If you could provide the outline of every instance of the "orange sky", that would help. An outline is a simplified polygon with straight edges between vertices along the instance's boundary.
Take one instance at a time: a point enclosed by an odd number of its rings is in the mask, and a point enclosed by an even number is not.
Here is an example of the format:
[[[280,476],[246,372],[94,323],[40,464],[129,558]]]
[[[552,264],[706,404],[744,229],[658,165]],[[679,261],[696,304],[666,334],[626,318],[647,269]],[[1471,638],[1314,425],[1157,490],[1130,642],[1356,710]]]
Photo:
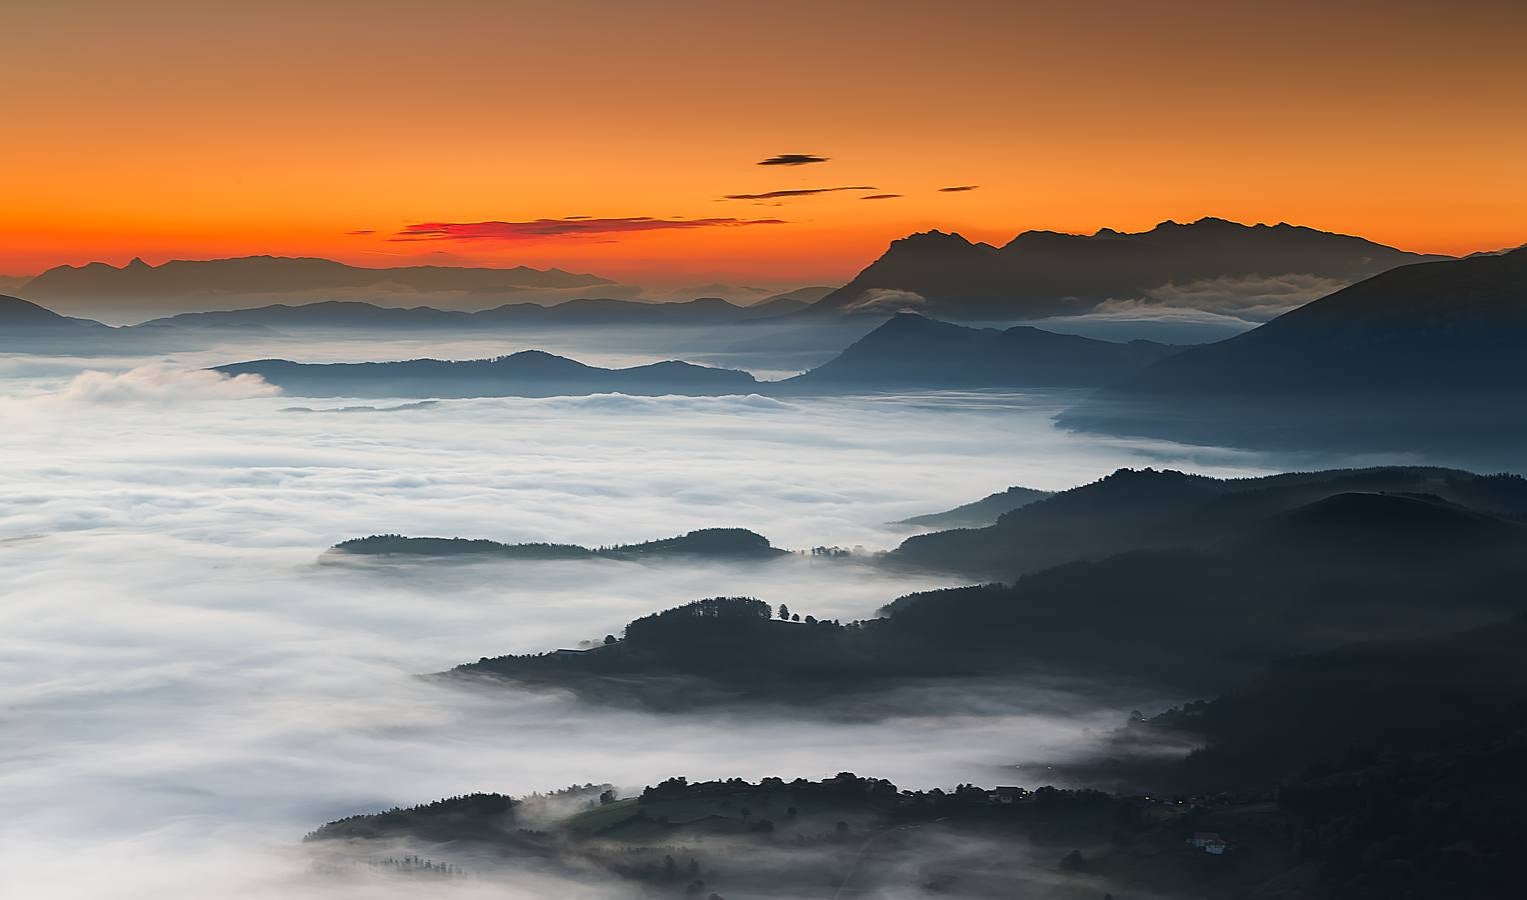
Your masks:
[[[720,280],[771,285],[844,280],[900,235],[933,226],[1000,243],[1022,229],[1135,229],[1212,214],[1243,221],[1287,221],[1365,236],[1412,250],[1460,253],[1527,242],[1527,4],[1506,2],[901,2],[795,2],[394,0],[232,3],[51,0],[6,5],[6,77],[0,80],[0,272],[26,274],[54,264],[275,253],[329,256],[369,266],[422,262],[557,266],[650,285]],[[568,217],[785,221],[554,236],[396,241],[391,236],[416,223],[521,222]],[[761,203],[718,199],[731,194],[848,186],[876,187]],[[755,165],[774,153],[819,153],[830,162],[793,167]]]

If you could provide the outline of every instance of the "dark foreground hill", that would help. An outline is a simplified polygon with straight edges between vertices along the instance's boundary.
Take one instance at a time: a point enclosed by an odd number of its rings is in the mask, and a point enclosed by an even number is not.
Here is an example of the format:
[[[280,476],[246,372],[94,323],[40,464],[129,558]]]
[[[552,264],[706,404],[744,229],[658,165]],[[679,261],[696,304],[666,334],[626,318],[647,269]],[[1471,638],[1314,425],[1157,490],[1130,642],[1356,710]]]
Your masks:
[[[1212,217],[1188,224],[1164,222],[1143,233],[1123,233],[1104,228],[1091,236],[1039,231],[1024,232],[1000,248],[936,231],[901,238],[848,284],[826,296],[812,308],[819,312],[896,311],[901,303],[934,316],[967,321],[1020,320],[1090,311],[1102,301],[1141,299],[1154,290],[1185,287],[1202,282],[1228,283],[1294,274],[1345,284],[1404,264],[1439,258],[1409,253],[1355,237],[1284,224],[1248,226]],[[1181,303],[1192,305],[1191,291],[1182,291]]]
[[[1504,900],[1520,896],[1520,850],[1527,837],[1527,775],[1520,763],[1527,750],[1527,619],[1517,618],[1468,631],[1400,641],[1368,642],[1280,662],[1244,688],[1146,720],[1134,719],[1119,735],[1133,742],[1189,737],[1203,746],[1184,758],[1149,754],[1145,766],[1156,787],[1120,793],[1016,787],[900,790],[890,782],[843,773],[821,781],[773,779],[695,782],[673,777],[624,800],[610,785],[590,785],[518,801],[498,794],[476,794],[330,822],[307,837],[309,847],[332,858],[363,860],[401,873],[504,878],[526,866],[550,867],[572,880],[613,879],[637,895],[681,891],[690,896],[747,896],[764,889],[811,897],[825,885],[841,893],[918,884],[928,894],[983,898],[1035,896],[1081,900],[1142,894],[1209,900],[1256,897],[1266,900]]]
[[[1024,325],[1007,329],[971,328],[938,321],[911,313],[900,313],[844,350],[839,356],[806,373],[770,386],[775,392],[829,392],[849,390],[1094,387],[1118,381],[1175,352],[1177,348],[1146,341],[1117,343],[1055,333]]]
[[[496,558],[519,560],[558,560],[600,558],[631,560],[673,557],[707,557],[733,559],[773,559],[789,552],[772,546],[767,538],[749,530],[734,528],[712,528],[692,531],[680,536],[631,544],[592,548],[572,544],[538,543],[505,544],[493,540],[382,535],[346,540],[332,548],[333,552],[356,557]]]
[[[511,798],[500,794],[474,794],[330,822],[308,835],[304,848],[337,872],[344,860],[372,879],[391,874],[401,879],[510,885],[528,872],[564,879],[554,896],[575,896],[597,885],[601,896],[729,898],[866,896],[994,898],[1043,897],[1052,900],[1097,900],[1114,891],[1174,888],[1173,897],[1229,898],[1289,861],[1283,848],[1266,846],[1229,878],[1183,841],[1193,827],[1184,811],[1136,798],[1115,798],[1095,791],[987,789],[965,784],[950,789],[904,790],[891,782],[845,772],[822,780],[768,778],[692,782],[676,776],[623,799],[607,785],[573,788],[548,797]],[[1306,888],[1308,877],[1291,879]]]
[[[1527,379],[1527,249],[1503,254],[1402,266],[1305,305],[1243,335],[1163,359],[1061,416],[1061,425],[1078,429],[1250,447],[1414,450],[1513,451],[1527,438],[1527,411],[1521,403]]]
[[[756,393],[759,384],[749,373],[670,361],[619,369],[600,368],[540,351],[524,351],[493,359],[458,361],[424,359],[390,362],[312,364],[270,359],[230,364],[214,369],[229,375],[256,374],[291,395],[319,397],[341,396],[348,397],[451,398],[474,397],[542,397],[613,393],[645,396],[670,395],[709,396]]]

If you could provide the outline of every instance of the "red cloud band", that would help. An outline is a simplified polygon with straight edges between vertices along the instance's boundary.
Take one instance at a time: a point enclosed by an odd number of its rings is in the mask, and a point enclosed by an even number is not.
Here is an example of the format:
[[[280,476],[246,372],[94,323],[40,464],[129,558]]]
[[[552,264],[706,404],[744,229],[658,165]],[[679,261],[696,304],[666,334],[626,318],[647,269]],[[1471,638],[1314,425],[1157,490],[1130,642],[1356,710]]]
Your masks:
[[[662,219],[649,217],[597,218],[572,217],[519,222],[492,221],[469,223],[428,222],[409,225],[391,237],[395,241],[452,240],[524,240],[553,237],[579,236],[663,230],[784,224],[784,220],[770,219],[706,218],[700,219]]]

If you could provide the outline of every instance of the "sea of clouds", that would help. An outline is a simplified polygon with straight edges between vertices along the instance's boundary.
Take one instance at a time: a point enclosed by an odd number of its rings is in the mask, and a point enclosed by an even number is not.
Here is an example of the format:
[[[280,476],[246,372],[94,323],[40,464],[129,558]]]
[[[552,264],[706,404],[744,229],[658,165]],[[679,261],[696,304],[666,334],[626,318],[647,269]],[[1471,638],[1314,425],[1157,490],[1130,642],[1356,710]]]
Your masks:
[[[1270,471],[1273,461],[1236,452],[1109,440],[1057,431],[1049,422],[1067,396],[942,394],[780,401],[760,397],[493,399],[422,404],[293,400],[257,380],[220,378],[178,359],[97,361],[0,359],[0,894],[27,898],[392,897],[385,883],[316,878],[297,841],[328,819],[480,789],[518,794],[601,780],[632,790],[666,777],[823,777],[845,769],[917,786],[1024,781],[1007,766],[1081,752],[1140,697],[1099,704],[1056,684],[948,699],[944,716],[926,711],[850,720],[758,709],[671,716],[590,707],[557,695],[451,689],[414,677],[485,656],[569,646],[617,631],[630,618],[704,596],[743,593],[825,618],[864,618],[898,594],[953,583],[939,576],[884,572],[864,562],[789,558],[773,564],[643,564],[612,561],[379,566],[325,564],[322,551],[345,538],[381,532],[599,544],[655,539],[710,525],[752,528],[791,550],[826,544],[886,550],[906,534],[884,523],[966,502],[1014,484],[1057,490],[1092,480],[1122,465],[1168,465],[1227,475]],[[597,885],[550,887],[528,872],[513,896],[605,896]],[[491,889],[473,882],[452,889],[469,898]]]

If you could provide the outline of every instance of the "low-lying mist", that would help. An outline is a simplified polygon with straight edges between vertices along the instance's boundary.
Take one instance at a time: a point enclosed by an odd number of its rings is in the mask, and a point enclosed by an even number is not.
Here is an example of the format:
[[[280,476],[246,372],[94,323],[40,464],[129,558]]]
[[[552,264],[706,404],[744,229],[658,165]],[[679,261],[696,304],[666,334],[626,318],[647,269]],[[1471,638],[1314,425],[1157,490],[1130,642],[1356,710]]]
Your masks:
[[[1090,480],[1120,465],[1172,465],[1213,473],[1265,472],[1271,461],[1245,454],[1073,436],[1050,427],[1057,397],[953,394],[782,402],[758,397],[494,399],[339,413],[342,402],[298,405],[258,383],[236,384],[159,363],[84,376],[13,359],[0,413],[0,679],[0,843],[7,894],[32,898],[402,897],[376,882],[316,876],[295,843],[312,826],[345,815],[482,789],[517,794],[603,780],[631,791],[666,777],[821,777],[848,769],[914,786],[1030,781],[1005,766],[1077,755],[1129,709],[1055,684],[1013,687],[925,702],[916,713],[844,721],[759,708],[666,716],[588,706],[559,695],[449,688],[414,677],[486,655],[543,650],[601,638],[635,616],[711,594],[748,594],[825,618],[863,618],[900,593],[948,584],[937,576],[882,572],[863,562],[794,557],[763,564],[582,562],[324,565],[319,556],[337,540],[380,532],[598,544],[646,540],[707,526],[750,527],[788,549],[827,544],[885,550],[905,534],[883,523],[959,504],[1013,484],[1055,489]],[[448,887],[450,896],[610,896],[599,884],[574,886],[524,872],[518,892],[470,881]]]

